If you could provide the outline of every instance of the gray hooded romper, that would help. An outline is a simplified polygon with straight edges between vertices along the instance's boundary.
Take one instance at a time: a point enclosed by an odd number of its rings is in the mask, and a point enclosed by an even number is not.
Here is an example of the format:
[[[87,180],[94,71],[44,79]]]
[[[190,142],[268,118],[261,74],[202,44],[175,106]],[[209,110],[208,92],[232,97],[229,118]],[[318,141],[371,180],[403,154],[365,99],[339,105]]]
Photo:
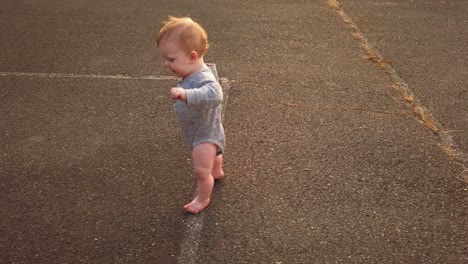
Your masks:
[[[176,100],[174,105],[178,121],[188,144],[193,148],[202,143],[209,142],[217,145],[217,155],[221,154],[224,150],[225,142],[224,130],[221,121],[221,104],[223,97],[223,92],[221,86],[214,75],[210,68],[206,68],[179,82],[178,87],[184,88],[186,92],[187,101]]]

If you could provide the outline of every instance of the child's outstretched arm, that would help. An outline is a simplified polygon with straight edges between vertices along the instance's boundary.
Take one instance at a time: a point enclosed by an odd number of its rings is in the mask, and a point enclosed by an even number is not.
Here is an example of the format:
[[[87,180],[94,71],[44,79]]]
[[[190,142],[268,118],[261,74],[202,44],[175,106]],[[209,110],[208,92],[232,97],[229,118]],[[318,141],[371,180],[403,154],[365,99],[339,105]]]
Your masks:
[[[201,87],[198,88],[185,90],[186,101],[189,106],[196,106],[206,108],[214,108],[220,104],[222,100],[223,96],[222,88],[218,82],[212,81],[206,81],[201,84]]]

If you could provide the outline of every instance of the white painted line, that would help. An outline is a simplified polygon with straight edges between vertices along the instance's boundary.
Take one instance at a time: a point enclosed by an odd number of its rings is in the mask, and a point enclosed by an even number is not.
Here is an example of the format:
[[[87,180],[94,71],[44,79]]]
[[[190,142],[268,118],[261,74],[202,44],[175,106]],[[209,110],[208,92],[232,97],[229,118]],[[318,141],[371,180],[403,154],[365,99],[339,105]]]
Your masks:
[[[184,264],[192,264],[196,263],[196,257],[197,259],[199,245],[201,238],[201,234],[204,223],[204,215],[206,215],[202,213],[196,215],[190,216],[186,225],[186,230],[184,234],[184,238],[180,246],[180,251],[177,263]]]
[[[56,73],[37,73],[15,72],[0,72],[0,76],[18,76],[29,77],[52,78],[73,78],[106,79],[110,79],[133,80],[176,80],[179,78],[172,76],[140,76],[118,75],[110,75],[88,74],[78,74]]]
[[[0,72],[0,77],[3,76],[29,77],[48,78],[77,78],[100,79],[107,79],[130,80],[179,80],[180,78],[173,76],[141,76],[119,75],[111,75],[89,74],[79,74],[57,73],[39,73],[17,72]],[[230,81],[226,78],[219,78],[219,83],[226,83]]]

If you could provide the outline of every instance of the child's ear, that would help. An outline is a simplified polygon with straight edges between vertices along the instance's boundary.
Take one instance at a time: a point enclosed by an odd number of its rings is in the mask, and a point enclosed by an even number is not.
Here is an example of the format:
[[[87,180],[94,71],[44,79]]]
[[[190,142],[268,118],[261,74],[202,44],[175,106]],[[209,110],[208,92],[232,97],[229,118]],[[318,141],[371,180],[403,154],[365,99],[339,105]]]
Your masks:
[[[198,53],[195,51],[191,51],[189,55],[189,58],[191,62],[193,62],[197,61],[199,57],[198,58]]]

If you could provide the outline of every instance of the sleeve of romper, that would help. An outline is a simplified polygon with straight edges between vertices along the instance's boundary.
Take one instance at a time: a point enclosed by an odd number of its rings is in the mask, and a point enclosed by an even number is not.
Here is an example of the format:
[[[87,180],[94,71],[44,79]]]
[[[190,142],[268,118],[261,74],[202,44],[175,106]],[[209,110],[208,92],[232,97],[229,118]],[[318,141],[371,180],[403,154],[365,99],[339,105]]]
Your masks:
[[[219,83],[213,80],[208,79],[203,81],[199,83],[200,87],[198,88],[190,89],[186,89],[187,105],[205,108],[214,108],[218,106],[222,101],[223,95],[222,89]]]

